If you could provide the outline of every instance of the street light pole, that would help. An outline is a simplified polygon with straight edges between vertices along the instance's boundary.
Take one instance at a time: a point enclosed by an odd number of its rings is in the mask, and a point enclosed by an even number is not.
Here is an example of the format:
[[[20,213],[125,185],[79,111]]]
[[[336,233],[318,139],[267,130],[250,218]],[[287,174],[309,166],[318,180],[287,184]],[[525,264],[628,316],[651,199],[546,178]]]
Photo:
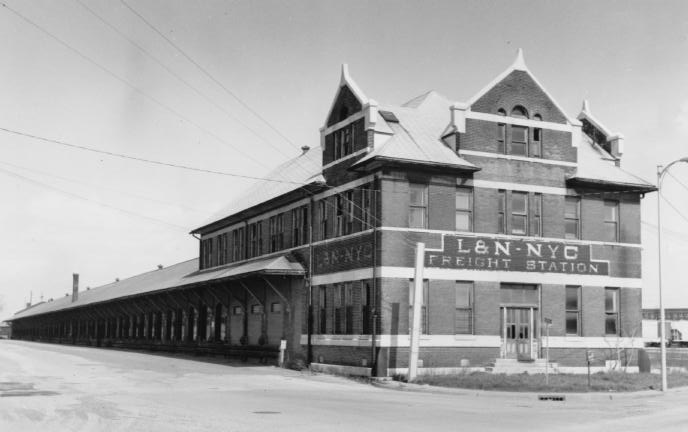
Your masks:
[[[680,162],[684,162],[688,163],[688,157],[685,157],[671,162],[665,167],[657,165],[657,190],[658,194],[657,198],[658,236],[658,278],[659,298],[660,320],[660,351],[661,373],[661,388],[664,393],[667,389],[666,341],[665,314],[662,291],[662,263],[661,254],[662,250],[661,243],[661,184],[664,176],[670,167],[676,163]]]

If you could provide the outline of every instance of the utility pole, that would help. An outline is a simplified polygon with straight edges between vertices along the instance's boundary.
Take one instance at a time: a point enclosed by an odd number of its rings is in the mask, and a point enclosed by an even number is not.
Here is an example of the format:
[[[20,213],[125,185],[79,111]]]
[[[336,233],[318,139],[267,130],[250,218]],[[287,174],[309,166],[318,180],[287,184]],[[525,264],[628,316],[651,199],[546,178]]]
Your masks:
[[[409,369],[407,379],[409,382],[416,378],[419,352],[419,347],[421,312],[423,296],[423,287],[424,251],[425,243],[418,242],[416,248],[416,255],[413,298],[408,300],[413,300],[412,319],[412,325],[410,335],[410,348]]]

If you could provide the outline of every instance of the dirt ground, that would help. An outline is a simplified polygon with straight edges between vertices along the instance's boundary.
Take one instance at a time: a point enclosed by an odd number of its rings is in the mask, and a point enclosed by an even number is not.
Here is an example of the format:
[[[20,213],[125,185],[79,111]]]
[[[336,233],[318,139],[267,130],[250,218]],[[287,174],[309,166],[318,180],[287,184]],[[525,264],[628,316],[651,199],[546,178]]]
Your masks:
[[[651,391],[632,394],[568,394],[565,401],[541,401],[532,393],[521,394],[408,386],[393,382],[375,386],[359,381],[263,366],[164,356],[147,353],[0,340],[0,431],[262,431],[271,429],[285,431],[369,431],[465,430],[498,431],[506,430],[607,431],[686,430],[688,422],[688,390],[681,388],[663,394]]]

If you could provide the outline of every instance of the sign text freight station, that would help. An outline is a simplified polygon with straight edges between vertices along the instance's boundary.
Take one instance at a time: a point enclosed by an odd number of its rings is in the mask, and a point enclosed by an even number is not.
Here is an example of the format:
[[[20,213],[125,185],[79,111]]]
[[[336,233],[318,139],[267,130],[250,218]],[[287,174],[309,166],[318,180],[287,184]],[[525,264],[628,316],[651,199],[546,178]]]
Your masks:
[[[569,273],[572,274],[585,274],[608,275],[608,262],[590,260],[590,245],[567,244],[563,242],[537,241],[514,239],[498,239],[444,235],[444,251],[427,251],[425,266],[430,267],[485,270]]]

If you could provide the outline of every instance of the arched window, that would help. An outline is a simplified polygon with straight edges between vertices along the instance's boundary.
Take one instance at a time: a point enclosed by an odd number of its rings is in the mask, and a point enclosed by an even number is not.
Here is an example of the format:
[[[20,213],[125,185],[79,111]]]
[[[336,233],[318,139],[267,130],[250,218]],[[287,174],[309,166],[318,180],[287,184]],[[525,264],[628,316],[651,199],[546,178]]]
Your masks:
[[[531,157],[542,157],[542,129],[536,126],[533,130],[533,138],[531,144],[529,153]],[[536,113],[533,117],[533,120],[542,121],[542,116]]]
[[[506,123],[497,123],[497,133],[498,153],[506,153],[506,145],[505,147],[506,139]],[[500,107],[497,112],[498,115],[506,117],[506,111]]]
[[[512,110],[510,115],[511,117],[522,118],[528,118],[528,114],[526,109],[523,106],[517,105]]]

